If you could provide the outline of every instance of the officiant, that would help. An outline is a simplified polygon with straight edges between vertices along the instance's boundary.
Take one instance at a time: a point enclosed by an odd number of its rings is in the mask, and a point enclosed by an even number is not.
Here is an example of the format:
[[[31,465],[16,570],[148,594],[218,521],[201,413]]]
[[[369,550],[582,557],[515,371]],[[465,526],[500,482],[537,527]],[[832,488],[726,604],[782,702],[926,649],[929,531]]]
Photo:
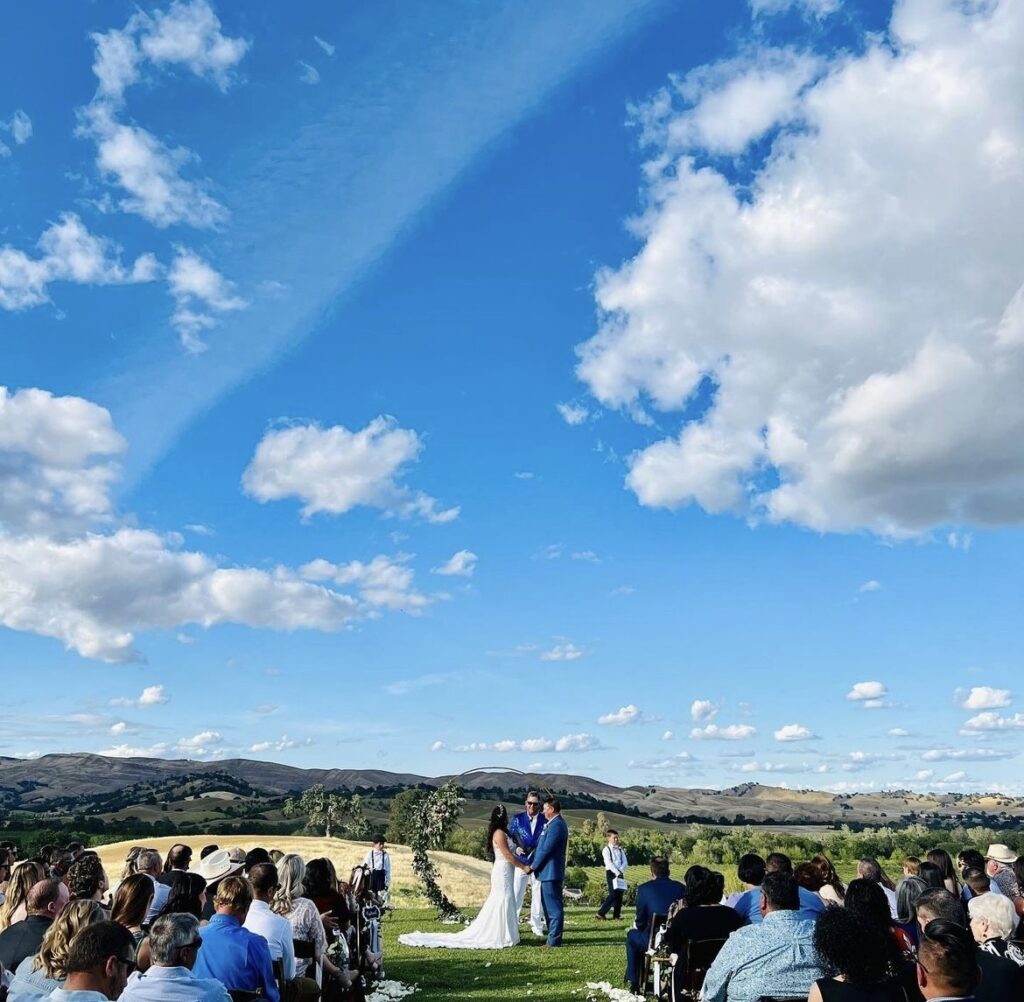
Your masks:
[[[515,845],[514,851],[517,857],[532,861],[538,842],[546,824],[546,819],[541,812],[541,800],[538,792],[530,791],[525,798],[524,811],[516,814],[509,823],[509,835]],[[540,890],[535,878],[516,868],[514,875],[514,888],[517,914],[522,907],[528,881],[531,887],[530,926],[535,935],[541,936],[545,935],[545,922]]]
[[[606,871],[608,893],[595,918],[599,920],[605,920],[610,909],[614,920],[620,919],[623,897],[628,885],[624,875],[628,865],[626,854],[620,845],[618,832],[612,829],[606,830],[607,844],[601,852]]]

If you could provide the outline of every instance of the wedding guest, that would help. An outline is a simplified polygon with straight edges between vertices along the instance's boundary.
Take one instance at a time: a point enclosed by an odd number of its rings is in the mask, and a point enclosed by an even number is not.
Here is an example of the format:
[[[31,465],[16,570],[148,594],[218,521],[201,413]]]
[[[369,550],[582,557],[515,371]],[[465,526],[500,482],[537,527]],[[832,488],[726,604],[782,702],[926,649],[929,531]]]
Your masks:
[[[918,900],[929,887],[919,876],[909,876],[897,883],[897,915],[895,921],[895,930],[903,952],[910,956],[915,955],[919,940],[919,931],[916,908]]]
[[[608,893],[594,918],[605,921],[609,909],[612,913],[612,918],[618,920],[621,916],[622,901],[625,893],[625,871],[628,866],[626,854],[620,845],[618,831],[609,828],[606,833],[606,845],[602,851]]]
[[[159,879],[161,874],[162,866],[162,860],[159,852],[155,849],[146,848],[139,853],[136,860],[136,872],[147,874],[153,885],[154,893],[149,909],[145,918],[145,923],[150,924],[162,910],[168,898],[170,891],[170,884],[161,883]]]
[[[207,886],[203,878],[196,872],[180,872],[175,874],[175,879],[168,889],[168,893],[165,903],[156,918],[177,914],[191,914],[203,925],[207,924],[202,920],[207,903]],[[137,969],[142,972],[147,971],[151,963],[150,947],[147,936],[139,943],[136,957]]]
[[[923,930],[920,951],[920,961],[917,969],[919,986],[924,999],[946,1002],[977,1000],[982,996],[974,994],[979,985],[980,975],[973,943],[963,927],[954,922],[940,920],[930,922]]]
[[[651,880],[638,886],[636,896],[636,913],[634,926],[626,932],[626,983],[635,994],[638,990],[644,955],[647,948],[652,916],[657,915],[666,915],[673,904],[686,896],[685,885],[670,878],[670,865],[667,857],[657,856],[650,861]]]
[[[27,900],[30,889],[37,883],[48,878],[47,868],[39,861],[34,859],[27,859],[16,864],[12,872],[4,902],[0,907],[0,932],[6,929],[13,923],[23,920],[27,914]]]
[[[132,973],[120,998],[124,1002],[229,1002],[230,996],[222,983],[214,978],[198,978],[193,972],[198,953],[203,944],[199,931],[198,920],[191,914],[176,913],[161,917],[154,923],[150,933],[151,964],[147,971]]]
[[[26,957],[34,956],[38,951],[46,933],[69,900],[67,886],[47,878],[33,885],[28,894],[26,918],[9,926],[0,936],[0,966],[9,971],[14,971]]]
[[[915,856],[907,856],[903,861],[902,867],[904,876],[918,876],[921,863],[921,859]]]
[[[69,869],[67,877],[68,888],[72,899],[103,901],[109,889],[109,883],[99,857],[94,854],[83,853]]]
[[[946,889],[945,882],[939,867],[929,861],[923,861],[920,866],[918,876],[930,889],[936,887]]]
[[[131,932],[137,948],[145,934],[143,929],[154,895],[154,882],[147,873],[135,873],[122,880],[115,895],[111,912],[111,920],[118,922]]]
[[[248,881],[238,876],[229,876],[219,882],[215,899],[215,915],[207,925],[200,928],[199,933],[202,943],[193,967],[194,974],[201,978],[215,978],[228,989],[263,993],[270,1002],[280,1002],[280,993],[274,976],[270,950],[264,938],[249,931],[242,926],[252,901],[252,891]]]
[[[891,966],[886,932],[857,912],[848,909],[830,908],[817,920],[814,930],[814,945],[819,963],[828,976],[815,980],[808,996],[808,1002],[905,1002],[907,997]]]
[[[894,887],[877,860],[872,857],[864,857],[858,862],[857,873],[859,878],[878,884],[882,889],[888,902],[891,916],[894,920],[897,915],[897,902]]]
[[[684,876],[686,906],[677,911],[666,928],[662,941],[663,950],[673,956],[673,998],[683,998],[688,978],[687,966],[680,958],[686,952],[688,943],[695,940],[724,940],[742,925],[742,920],[735,910],[721,903],[724,889],[724,875],[699,865],[690,867]]]
[[[972,897],[968,904],[969,928],[981,950],[1002,957],[1006,955],[1008,941],[1017,928],[1018,920],[1014,906],[1006,896],[988,893]]]
[[[164,870],[158,879],[161,883],[170,884],[173,880],[173,873],[178,872],[184,872],[189,870],[192,856],[192,850],[190,846],[182,844],[175,844],[169,849],[164,865]]]
[[[765,862],[762,857],[754,853],[747,853],[740,857],[737,867],[737,875],[742,885],[741,891],[730,894],[726,901],[726,905],[735,909],[739,900],[745,892],[759,888],[765,874]],[[741,915],[745,919],[749,919],[749,915]]]
[[[202,877],[205,882],[206,900],[201,919],[207,921],[212,918],[214,911],[214,906],[213,902],[219,882],[227,877],[241,874],[244,863],[244,856],[240,859],[232,859],[231,849],[218,849],[200,861],[193,872]]]
[[[799,888],[791,873],[778,870],[766,875],[760,889],[762,922],[743,926],[731,935],[707,972],[701,997],[708,1002],[757,1002],[763,995],[806,996],[814,982],[823,975],[813,943],[814,921],[799,917]]]
[[[215,852],[220,847],[216,844],[210,844],[203,847],[200,852],[200,860],[204,859],[213,852]]]
[[[963,888],[969,891],[965,904],[969,906],[969,901],[975,897],[992,892],[1002,896],[1000,892],[994,890],[991,880],[983,870],[969,867],[964,874]]]
[[[820,891],[824,884],[824,880],[819,868],[810,862],[805,862],[797,865],[794,871],[794,877],[801,888],[821,898]]]
[[[1005,895],[1012,901],[1022,895],[1012,868],[1017,856],[1004,844],[991,844],[985,857],[985,871],[992,881],[999,889],[1001,893]]]
[[[89,925],[106,919],[106,912],[97,901],[70,901],[47,930],[37,953],[24,959],[17,968],[8,990],[8,1002],[22,1002],[48,995],[55,989],[62,986],[66,975],[66,964],[70,942],[79,930]]]
[[[811,863],[816,866],[821,874],[823,882],[818,894],[827,905],[842,905],[845,894],[845,886],[832,863],[827,856],[819,854],[812,857]]]
[[[325,934],[329,945],[339,936],[348,942],[348,932],[357,916],[357,908],[351,904],[347,895],[341,892],[336,872],[332,861],[326,857],[312,859],[305,863],[305,873],[302,880],[303,896],[313,901],[324,923]]]
[[[64,1002],[96,1002],[103,999],[117,1000],[123,991],[134,964],[134,946],[130,933],[118,923],[106,920],[82,928],[71,941],[66,962],[66,978],[63,986],[53,990],[47,998]]]
[[[954,865],[949,853],[942,849],[932,849],[927,854],[928,861],[939,869],[945,888],[955,895],[960,895],[960,882],[957,878]]]
[[[754,887],[739,897],[734,906],[741,917],[751,924],[756,924],[760,922],[764,913],[762,907],[762,895],[760,887]],[[825,909],[826,905],[818,895],[797,885],[800,917],[804,919],[813,919]],[[792,862],[786,854],[779,852],[772,852],[765,861],[766,876],[772,873],[782,873],[792,876]]]
[[[257,865],[271,862],[269,854],[266,849],[260,847],[256,847],[246,852],[243,863],[243,874],[248,877],[252,869]]]

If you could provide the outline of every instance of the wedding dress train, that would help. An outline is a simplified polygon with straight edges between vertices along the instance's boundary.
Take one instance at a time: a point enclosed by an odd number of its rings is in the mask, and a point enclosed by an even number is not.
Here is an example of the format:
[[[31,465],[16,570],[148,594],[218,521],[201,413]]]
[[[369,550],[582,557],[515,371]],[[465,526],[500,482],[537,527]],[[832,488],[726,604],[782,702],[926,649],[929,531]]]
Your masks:
[[[491,887],[489,895],[479,913],[470,925],[456,933],[427,933],[415,932],[399,936],[399,942],[407,946],[435,948],[464,949],[501,949],[516,945],[520,941],[517,909],[513,883],[514,865],[496,852],[496,858],[491,871]]]

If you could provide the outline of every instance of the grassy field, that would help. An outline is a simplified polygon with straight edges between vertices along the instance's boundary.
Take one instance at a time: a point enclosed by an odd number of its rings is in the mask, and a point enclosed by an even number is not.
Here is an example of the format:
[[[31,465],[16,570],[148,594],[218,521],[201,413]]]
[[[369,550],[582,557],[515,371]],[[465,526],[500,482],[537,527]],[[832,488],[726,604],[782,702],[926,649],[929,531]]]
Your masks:
[[[592,909],[567,909],[564,946],[556,950],[541,949],[542,942],[523,926],[523,941],[518,947],[500,951],[427,950],[405,947],[397,943],[398,934],[414,931],[452,931],[452,927],[439,924],[431,910],[402,909],[391,914],[384,923],[385,963],[388,978],[419,986],[411,1002],[438,1002],[442,1000],[484,1002],[531,999],[556,1000],[586,999],[586,983],[604,981],[621,987],[625,962],[624,939],[632,914],[620,921],[594,922]]]

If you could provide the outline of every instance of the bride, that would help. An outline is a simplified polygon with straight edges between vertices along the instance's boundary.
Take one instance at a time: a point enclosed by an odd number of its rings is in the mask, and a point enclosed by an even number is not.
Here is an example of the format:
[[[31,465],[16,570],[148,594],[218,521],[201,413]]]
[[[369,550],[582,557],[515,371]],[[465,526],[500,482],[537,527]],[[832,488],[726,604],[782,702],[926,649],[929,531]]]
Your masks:
[[[499,949],[514,946],[519,942],[518,913],[514,891],[513,877],[515,868],[527,870],[527,864],[517,859],[510,850],[511,842],[508,836],[508,816],[505,806],[499,805],[490,814],[488,856],[493,862],[490,893],[476,918],[469,926],[457,933],[424,933],[416,932],[399,936],[399,942],[408,946],[459,949]]]

